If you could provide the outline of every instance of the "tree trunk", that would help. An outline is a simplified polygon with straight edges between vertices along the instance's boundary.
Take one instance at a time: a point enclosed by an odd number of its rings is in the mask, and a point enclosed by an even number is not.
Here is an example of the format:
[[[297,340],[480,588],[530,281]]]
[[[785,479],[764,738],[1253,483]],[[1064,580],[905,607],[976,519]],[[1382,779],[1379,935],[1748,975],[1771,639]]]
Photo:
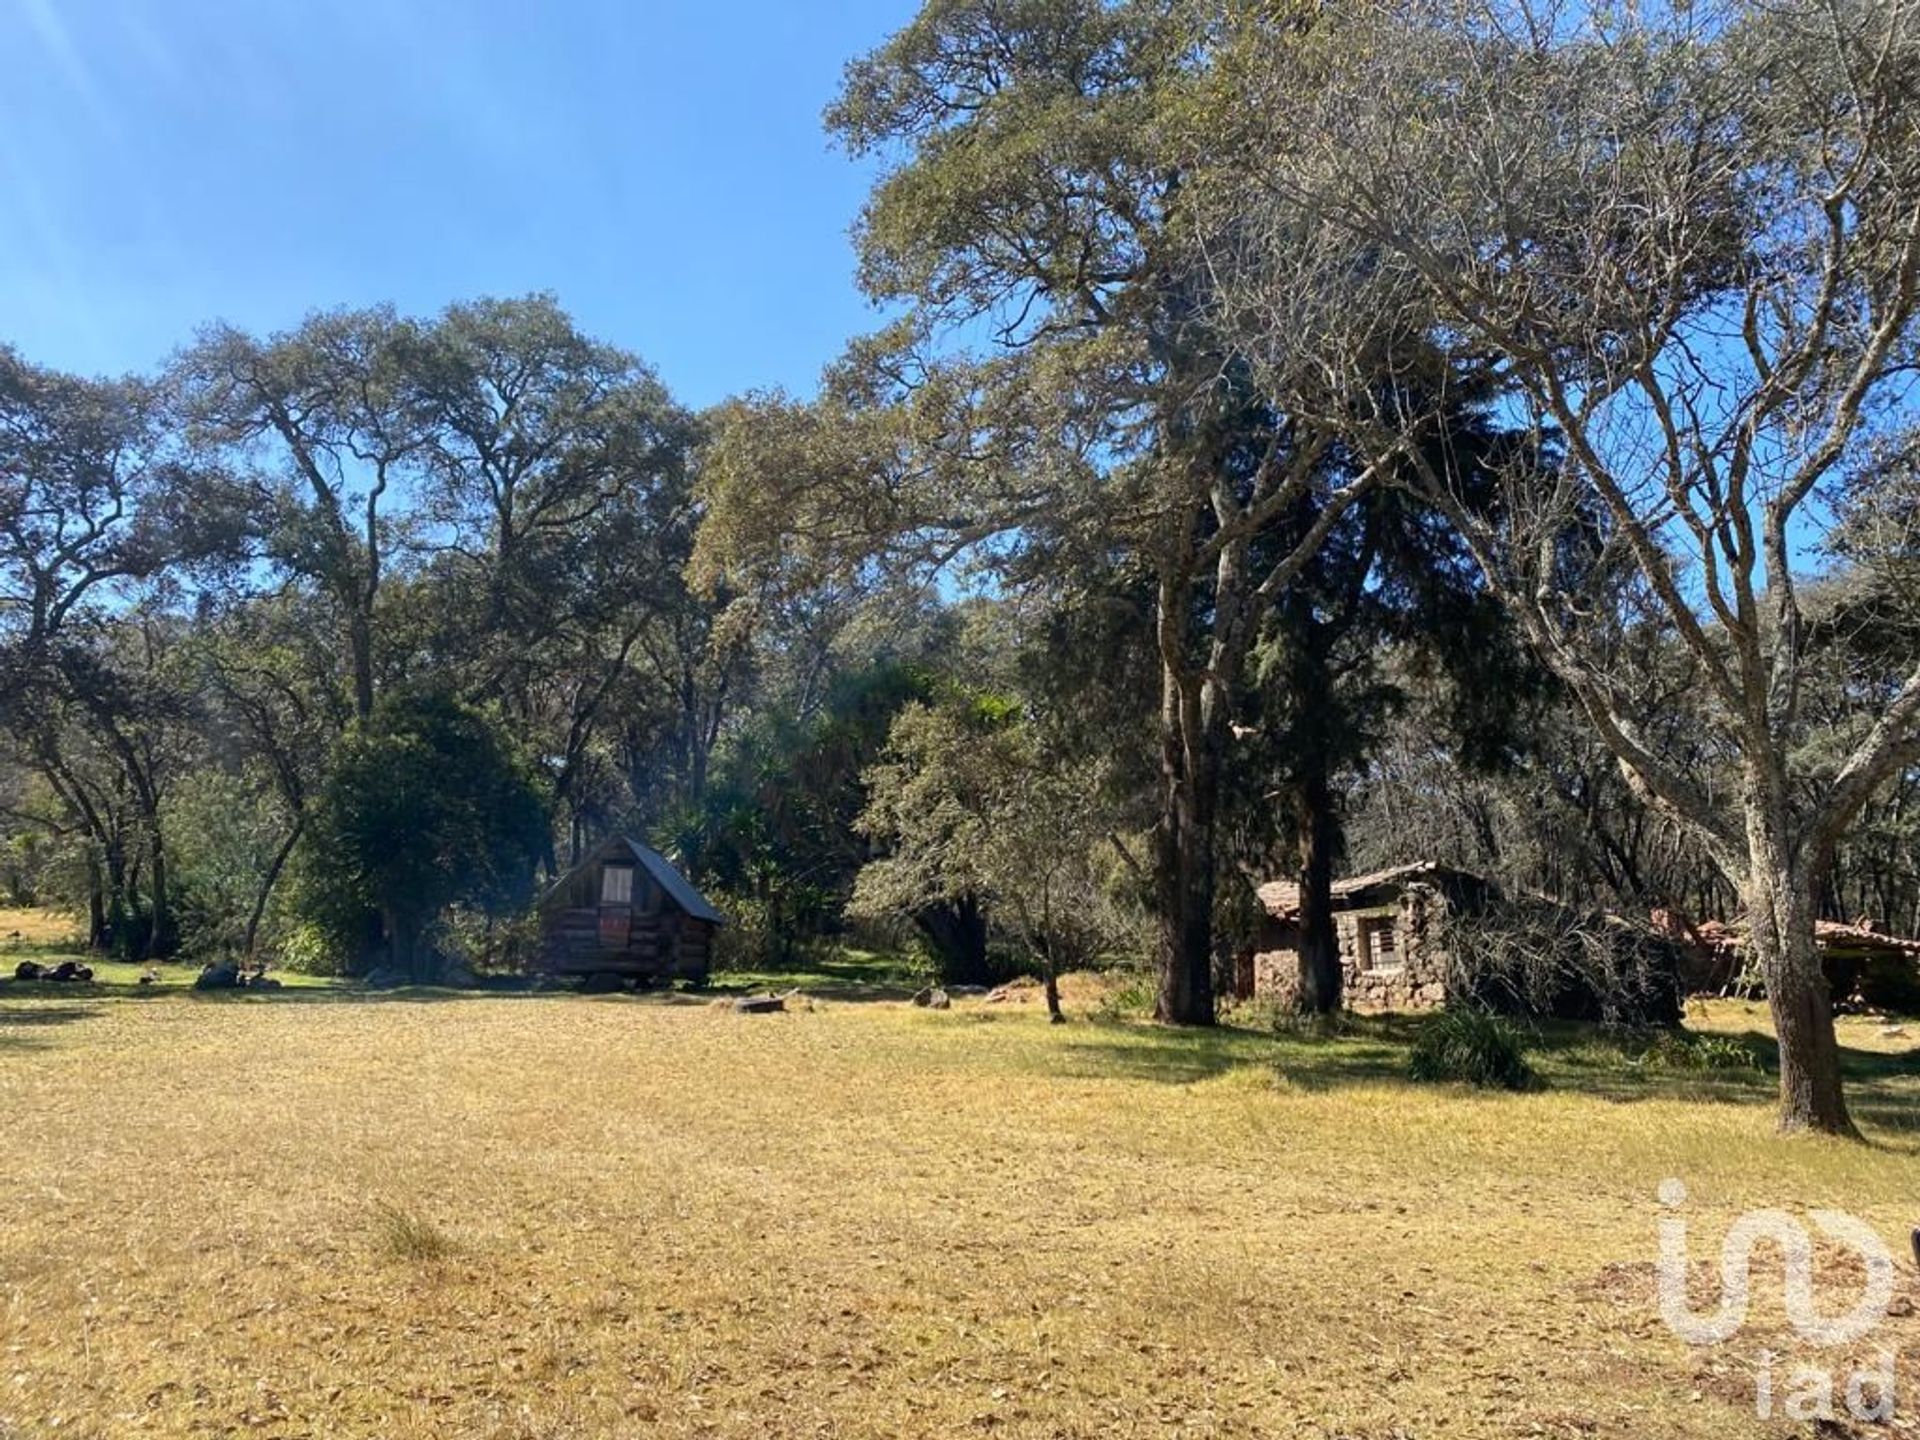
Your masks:
[[[1326,1014],[1338,1011],[1343,1003],[1343,971],[1333,914],[1331,889],[1338,833],[1330,786],[1323,764],[1312,764],[1312,772],[1301,777],[1296,795],[1301,867],[1299,873],[1299,920],[1297,1009],[1306,1014]]]
[[[1171,733],[1163,734],[1163,812],[1156,838],[1156,883],[1159,932],[1159,985],[1154,1018],[1170,1025],[1210,1026],[1216,1023],[1212,970],[1215,818],[1219,771],[1217,758],[1206,736],[1186,744],[1176,717]]]
[[[1781,1130],[1858,1136],[1845,1103],[1830,999],[1814,936],[1811,877],[1786,840],[1786,822],[1763,805],[1748,806],[1750,868],[1744,888],[1751,942],[1767,992],[1779,1049]]]
[[[383,912],[383,923],[387,933],[390,961],[393,968],[406,974],[414,984],[431,984],[436,978],[431,955],[421,943],[421,924],[412,916],[398,910],[390,909]]]
[[[130,918],[129,883],[124,843],[117,832],[104,847],[104,866],[106,879],[104,932],[107,938],[102,948],[123,951],[132,938]]]
[[[288,835],[276,852],[257,891],[244,932],[242,951],[248,961],[254,960],[259,929],[268,903],[286,862],[304,830],[306,818],[303,813],[298,815]]]
[[[145,960],[168,959],[178,947],[170,907],[168,867],[157,813],[150,816],[148,848],[149,857],[150,919],[141,958]]]
[[[371,715],[375,700],[372,646],[372,625],[370,617],[356,607],[350,614],[348,632],[356,716],[363,721]]]
[[[107,906],[100,862],[97,857],[90,855],[87,864],[88,884],[89,948],[98,952],[106,952],[111,942]]]
[[[984,915],[976,897],[970,895],[949,903],[927,907],[915,915],[915,922],[934,952],[941,982],[952,985],[978,985],[988,983],[990,976],[987,958],[987,930]]]

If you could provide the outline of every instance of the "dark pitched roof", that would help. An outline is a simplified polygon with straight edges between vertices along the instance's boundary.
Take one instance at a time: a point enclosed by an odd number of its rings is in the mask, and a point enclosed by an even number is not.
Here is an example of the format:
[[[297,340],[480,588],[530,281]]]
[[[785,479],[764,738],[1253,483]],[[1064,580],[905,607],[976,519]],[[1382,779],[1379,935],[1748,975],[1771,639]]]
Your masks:
[[[564,891],[569,882],[585,868],[620,854],[629,855],[648,872],[679,908],[691,917],[718,925],[725,923],[724,918],[676,868],[660,853],[630,837],[617,835],[606,838],[590,849],[580,862],[555,881],[541,897],[541,904]]]

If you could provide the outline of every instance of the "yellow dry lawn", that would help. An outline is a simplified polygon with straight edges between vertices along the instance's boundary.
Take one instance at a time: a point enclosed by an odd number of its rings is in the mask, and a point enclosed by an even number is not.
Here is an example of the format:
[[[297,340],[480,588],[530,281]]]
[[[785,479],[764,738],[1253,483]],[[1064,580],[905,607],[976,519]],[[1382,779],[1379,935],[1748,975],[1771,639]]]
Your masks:
[[[1856,1091],[1875,1143],[1859,1146],[1776,1138],[1764,1077],[1645,1074],[1576,1039],[1548,1058],[1545,1094],[1492,1096],[1403,1084],[1405,1027],[1384,1023],[1332,1040],[1238,1031],[1200,1037],[1090,1017],[1049,1028],[1037,1007],[823,1002],[787,1015],[747,1016],[704,1002],[552,995],[13,995],[0,985],[0,1436],[354,1436],[558,1440],[562,1437],[1691,1436],[1802,1433],[1755,1419],[1753,1370],[1762,1343],[1794,1351],[1774,1301],[1729,1345],[1694,1352],[1665,1331],[1654,1308],[1655,1191],[1666,1176],[1686,1180],[1702,1269],[1730,1218],[1749,1206],[1845,1208],[1894,1239],[1920,1218],[1920,1091],[1901,1036],[1851,1022]],[[1914,1319],[1895,1316],[1873,1343],[1920,1341]],[[1722,1007],[1709,1023],[1740,1031],[1754,1014]],[[1778,1263],[1763,1260],[1757,1290],[1777,1295]],[[1839,1287],[1853,1274],[1830,1255],[1822,1278]]]

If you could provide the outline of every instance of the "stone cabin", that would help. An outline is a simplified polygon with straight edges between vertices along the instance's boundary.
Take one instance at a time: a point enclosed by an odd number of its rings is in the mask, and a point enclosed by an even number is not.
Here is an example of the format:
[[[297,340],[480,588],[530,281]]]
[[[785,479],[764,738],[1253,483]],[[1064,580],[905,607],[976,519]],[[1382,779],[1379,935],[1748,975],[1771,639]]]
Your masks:
[[[1452,1001],[1511,1013],[1654,1024],[1677,1023],[1683,994],[1681,949],[1669,939],[1617,916],[1581,910],[1538,895],[1508,895],[1486,877],[1430,860],[1349,877],[1332,885],[1334,920],[1347,1005],[1360,1010],[1423,1010]],[[1293,881],[1275,881],[1257,889],[1263,915],[1255,948],[1238,975],[1240,994],[1288,1004],[1298,984],[1299,888]],[[1473,922],[1449,942],[1449,920]],[[1471,954],[1454,954],[1463,935],[1473,937]]]
[[[1441,922],[1452,909],[1479,910],[1493,891],[1484,878],[1428,860],[1338,880],[1332,886],[1335,929],[1342,961],[1347,1004],[1356,1009],[1402,1010],[1432,1008],[1446,999],[1447,957],[1440,939]],[[1243,964],[1239,988],[1245,995],[1287,1003],[1297,987],[1300,887],[1292,881],[1273,881],[1256,890],[1264,914],[1250,963]]]
[[[662,854],[627,836],[612,836],[598,843],[536,902],[541,934],[538,957],[539,969],[555,976],[615,976],[645,985],[680,979],[704,983],[711,966],[713,936],[723,918]]]

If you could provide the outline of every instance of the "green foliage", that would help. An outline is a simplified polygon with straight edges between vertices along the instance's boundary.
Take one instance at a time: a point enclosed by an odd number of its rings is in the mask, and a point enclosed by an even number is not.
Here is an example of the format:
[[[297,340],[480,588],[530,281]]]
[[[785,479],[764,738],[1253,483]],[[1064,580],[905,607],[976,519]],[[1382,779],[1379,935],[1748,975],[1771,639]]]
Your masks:
[[[1635,1059],[1637,1064],[1654,1068],[1683,1071],[1762,1071],[1764,1062],[1751,1044],[1735,1036],[1691,1033],[1681,1030],[1662,1030],[1656,1034]]]
[[[720,892],[715,904],[727,920],[713,938],[712,969],[717,972],[753,971],[784,968],[801,960],[809,942],[795,928],[781,923],[779,904],[764,899]]]
[[[180,777],[163,809],[163,821],[170,839],[176,907],[183,949],[192,956],[231,953],[239,950],[260,881],[284,832],[285,820],[249,776],[206,767]]]
[[[313,918],[299,918],[290,923],[279,936],[273,953],[280,966],[291,971],[321,977],[337,977],[349,973],[358,958],[356,945],[361,936],[358,931],[345,932],[340,925]],[[312,905],[320,901],[303,887],[299,897]],[[355,911],[352,918],[359,918],[360,912]]]
[[[1119,984],[1111,986],[1102,993],[1095,1009],[1095,1018],[1111,1022],[1140,1018],[1150,1014],[1154,1006],[1156,985],[1154,976],[1146,970],[1129,970]]]
[[[1418,1082],[1462,1082],[1478,1087],[1521,1091],[1539,1088],[1542,1081],[1527,1060],[1525,1040],[1517,1029],[1497,1016],[1470,1009],[1448,1009],[1430,1019],[1422,1028],[1409,1057],[1408,1076]]]
[[[741,922],[721,943],[747,968],[788,963],[811,941],[834,929],[868,848],[853,826],[865,800],[860,776],[881,752],[894,718],[903,706],[932,692],[931,672],[908,660],[882,659],[835,676],[813,713],[802,716],[771,706],[736,737],[706,794],[665,826],[694,879],[725,897]]]
[[[418,947],[424,930],[455,902],[492,915],[506,912],[525,902],[546,837],[544,813],[529,768],[493,720],[443,695],[398,695],[383,699],[368,720],[347,732],[317,800],[302,848],[302,900],[306,917],[341,936],[363,933],[369,911],[381,917],[395,961],[421,971]]]
[[[531,971],[537,958],[541,937],[541,925],[537,913],[501,913],[455,905],[444,916],[433,932],[435,947],[448,958],[458,960],[478,974],[517,974]]]
[[[1014,695],[951,688],[934,703],[910,704],[896,717],[884,756],[866,774],[869,803],[856,823],[881,852],[861,870],[850,909],[857,917],[915,923],[931,943],[944,968],[971,960],[978,970],[987,952],[987,933],[973,920],[983,912],[995,932],[1020,946],[1033,968],[1063,972],[1088,965],[1127,935],[1126,915],[1095,856],[1104,853],[1107,815],[1100,797],[1102,777],[1099,764],[1049,749],[1040,728]],[[976,943],[978,955],[953,955],[955,932]]]

